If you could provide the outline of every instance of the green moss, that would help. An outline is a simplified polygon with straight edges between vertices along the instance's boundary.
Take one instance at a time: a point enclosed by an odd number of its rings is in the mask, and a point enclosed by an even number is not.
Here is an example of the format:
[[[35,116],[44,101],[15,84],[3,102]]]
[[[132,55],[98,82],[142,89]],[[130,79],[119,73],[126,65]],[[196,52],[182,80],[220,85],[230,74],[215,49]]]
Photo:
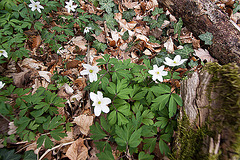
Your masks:
[[[229,159],[233,157],[239,157],[240,153],[240,137],[239,139],[240,131],[240,69],[237,65],[232,63],[225,65],[221,66],[216,63],[211,63],[206,65],[206,68],[209,72],[213,76],[210,83],[208,87],[209,91],[208,93],[209,97],[209,101],[215,103],[215,102],[220,103],[219,107],[211,106],[212,114],[210,117],[215,117],[210,120],[210,130],[214,131],[217,134],[221,134],[221,144],[220,148],[222,153],[219,157],[219,159]],[[218,92],[218,97],[214,99],[210,96],[212,92]]]
[[[183,117],[178,119],[178,129],[176,133],[175,148],[173,149],[173,153],[171,154],[169,158],[172,160],[191,160],[196,159],[207,160],[208,158],[209,157],[201,152],[203,151],[201,151],[204,146],[203,140],[207,134],[207,128],[205,127],[199,128],[195,128],[190,124],[189,120],[185,114],[185,112],[183,116]]]

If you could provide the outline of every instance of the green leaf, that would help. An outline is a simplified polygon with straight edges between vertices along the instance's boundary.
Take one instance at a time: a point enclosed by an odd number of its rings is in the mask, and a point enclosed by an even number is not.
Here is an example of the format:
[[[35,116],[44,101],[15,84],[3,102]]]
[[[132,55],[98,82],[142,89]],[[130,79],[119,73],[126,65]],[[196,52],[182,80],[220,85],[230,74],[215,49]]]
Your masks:
[[[179,18],[179,21],[175,24],[174,25],[174,34],[178,33],[179,37],[180,35],[183,24],[183,22],[181,18]]]
[[[159,84],[158,86],[154,86],[149,89],[157,96],[168,93],[171,93],[171,89],[168,85],[164,84]]]
[[[180,73],[178,72],[173,72],[173,74],[172,78],[175,79],[181,79],[180,75],[179,77]]]
[[[135,100],[140,100],[144,98],[147,92],[145,89],[144,91],[142,91],[136,94],[132,99]]]
[[[148,125],[153,125],[154,124],[152,119],[154,118],[154,114],[149,110],[145,110],[142,114],[143,120],[142,119],[143,124]]]
[[[129,11],[124,11],[122,15],[122,18],[127,20],[128,22],[132,20],[132,19],[136,14],[134,10],[130,9]]]
[[[53,147],[53,143],[48,136],[45,136],[45,140],[44,144],[45,148],[49,149]]]
[[[115,110],[111,112],[108,117],[109,124],[112,125],[116,123],[117,119],[117,112]]]
[[[21,155],[13,153],[16,151],[12,150],[8,150],[4,148],[1,148],[0,151],[0,156],[1,160],[20,160],[21,156]]]
[[[112,154],[112,151],[104,150],[106,151],[102,152],[96,154],[99,159],[100,160],[114,160],[114,158]]]
[[[118,137],[115,138],[115,142],[116,141],[118,145],[122,146],[126,146],[128,141],[129,132],[124,125],[125,129],[122,129],[124,128],[118,126],[117,124],[115,128],[115,133],[116,133]]]
[[[95,125],[90,126],[90,130],[92,134],[91,137],[93,140],[98,140],[102,139],[106,136],[107,136],[103,130],[101,128],[98,122],[96,122]]]
[[[156,144],[156,142],[157,138],[147,138],[149,139],[144,139],[143,142],[145,143],[143,147],[143,148],[146,152],[149,148],[149,152],[152,153],[155,148]]]
[[[193,53],[194,51],[192,45],[193,44],[185,44],[183,49],[179,49],[174,51],[176,55],[179,55],[183,58],[188,58],[190,53]]]
[[[35,154],[33,150],[30,150],[25,152],[24,151],[24,155],[23,160],[33,160],[37,159],[37,155]]]
[[[212,42],[213,37],[212,33],[208,32],[204,33],[206,34],[202,34],[198,36],[201,40],[205,42],[205,45],[210,45],[214,42]]]
[[[129,38],[129,34],[128,30],[126,31],[125,31],[122,37],[123,40],[127,40]]]
[[[122,114],[126,116],[130,116],[132,113],[130,110],[130,104],[128,103],[124,105],[119,107],[117,110],[122,113]]]
[[[115,26],[117,26],[118,25],[117,21],[113,18],[114,16],[112,13],[110,14],[104,14],[104,16],[103,17],[106,22],[108,28],[114,30],[115,30]]]
[[[178,94],[174,93],[171,95],[173,97],[175,101],[179,106],[183,106],[183,102],[181,98]]]
[[[107,45],[98,41],[99,40],[95,40],[93,43],[92,48],[93,46],[96,50],[97,49],[98,52],[102,51],[103,52],[107,49]]]
[[[168,122],[168,118],[162,117],[158,117],[157,120],[160,120],[156,122],[155,125],[156,126],[161,128],[159,129],[163,129],[166,125],[167,127]]]
[[[115,5],[113,1],[111,0],[99,0],[99,4],[101,5],[100,9],[103,10],[105,10],[108,14],[112,14],[112,7],[116,6]]]
[[[173,137],[169,134],[164,134],[160,136],[160,139],[165,140],[163,141],[170,142],[171,141],[171,137]]]
[[[155,8],[153,12],[152,13],[153,16],[156,16],[158,14],[162,14],[164,12],[163,9],[164,8]]]
[[[166,94],[159,96],[155,99],[152,101],[155,102],[153,105],[154,108],[158,107],[159,110],[162,110],[168,102],[169,100],[170,94]]]
[[[177,109],[177,105],[173,97],[171,95],[169,102],[169,117],[173,117],[176,113]]]
[[[233,14],[237,13],[240,9],[239,1],[235,1],[234,5]]]
[[[142,128],[139,129],[133,132],[133,135],[132,133],[129,139],[128,145],[133,148],[135,148],[141,143],[142,139],[140,138],[141,136]]]
[[[160,139],[159,142],[159,147],[161,154],[168,155],[170,152],[170,150],[168,146],[164,141]]]
[[[122,113],[118,112],[117,111],[118,125],[120,126],[128,123],[129,122],[127,118],[125,118],[125,117]]]
[[[142,151],[141,151],[138,156],[138,160],[153,160],[154,156],[155,155],[152,155],[145,153]]]
[[[114,95],[116,94],[116,89],[117,89],[116,85],[112,82],[110,82],[109,85],[110,86],[106,88],[108,92]]]
[[[34,24],[34,28],[37,30],[42,31],[42,29],[44,25],[45,24],[40,23],[42,22],[36,21]]]
[[[100,118],[101,125],[105,131],[110,132],[110,126],[109,126],[107,121],[106,120],[102,115]]]

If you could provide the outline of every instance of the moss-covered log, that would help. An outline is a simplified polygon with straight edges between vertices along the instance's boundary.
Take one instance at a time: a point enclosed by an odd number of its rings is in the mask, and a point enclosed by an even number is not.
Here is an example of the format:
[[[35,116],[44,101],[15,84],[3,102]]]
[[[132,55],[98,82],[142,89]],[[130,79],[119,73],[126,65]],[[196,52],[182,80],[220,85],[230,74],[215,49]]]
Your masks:
[[[213,44],[209,48],[210,54],[219,61],[220,64],[227,64],[231,62],[234,62],[240,65],[240,31],[234,26],[234,22],[230,21],[227,15],[221,11],[218,7],[209,0],[157,0],[168,8],[172,14],[179,18],[181,17],[186,27],[197,37],[201,34],[208,32],[213,33]]]
[[[197,148],[194,153],[201,153],[201,155],[208,155],[206,159],[222,159],[227,160],[235,158],[240,158],[240,107],[240,67],[235,64],[230,64],[222,66],[216,63],[206,65],[204,72],[194,73],[189,79],[182,82],[181,87],[181,95],[183,99],[184,105],[182,112],[182,117],[179,121],[179,131],[177,140],[178,148],[176,152],[175,151],[177,159],[182,159],[183,154],[186,159],[195,159],[194,154],[185,154],[187,152],[192,153],[186,149],[182,150],[185,146],[190,144],[185,142],[192,138],[197,140],[197,142],[193,143],[193,147]],[[190,125],[186,124],[186,116],[188,119]],[[191,146],[186,147],[192,151]],[[204,133],[200,130],[204,128]],[[205,137],[199,137],[199,134],[203,136]],[[185,127],[180,127],[185,124]],[[201,146],[195,144],[201,144]],[[188,155],[191,157],[185,157]]]

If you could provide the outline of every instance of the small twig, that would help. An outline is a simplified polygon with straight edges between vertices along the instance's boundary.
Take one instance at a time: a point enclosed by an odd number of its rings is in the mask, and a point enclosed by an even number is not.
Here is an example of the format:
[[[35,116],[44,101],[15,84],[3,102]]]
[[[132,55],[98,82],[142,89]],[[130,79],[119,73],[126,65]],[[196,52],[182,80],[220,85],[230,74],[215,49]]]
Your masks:
[[[71,142],[61,144],[56,146],[52,148],[47,150],[39,159],[40,160],[41,160],[51,151],[60,147],[62,147],[73,143],[75,141],[71,141]]]

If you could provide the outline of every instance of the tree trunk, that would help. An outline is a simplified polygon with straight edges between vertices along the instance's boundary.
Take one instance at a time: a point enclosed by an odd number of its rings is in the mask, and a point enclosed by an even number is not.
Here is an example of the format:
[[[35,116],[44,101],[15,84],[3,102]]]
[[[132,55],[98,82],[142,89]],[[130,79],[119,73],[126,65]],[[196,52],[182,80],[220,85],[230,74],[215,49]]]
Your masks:
[[[204,145],[199,152],[210,155],[208,157],[216,157],[213,159],[222,159],[226,160],[236,158],[236,155],[240,159],[240,145],[239,147],[240,139],[239,137],[240,133],[240,74],[240,67],[236,65],[232,64],[221,66],[216,63],[214,64],[208,64],[207,67],[211,72],[204,70],[199,73],[195,71],[190,77],[190,78],[181,82],[181,96],[183,100],[183,108],[181,111],[182,118],[184,114],[188,117],[190,124],[192,130],[196,130],[196,128],[207,127],[206,135],[203,140]],[[221,150],[221,155],[219,156],[219,150]]]
[[[213,43],[208,49],[211,55],[218,60],[220,64],[226,64],[232,62],[234,62],[240,65],[240,32],[234,24],[237,25],[233,21],[229,20],[229,17],[221,11],[220,11],[218,7],[209,0],[157,0],[162,4],[167,7],[172,14],[178,18],[182,18],[184,24],[194,35],[196,37],[207,32],[213,33]]]

